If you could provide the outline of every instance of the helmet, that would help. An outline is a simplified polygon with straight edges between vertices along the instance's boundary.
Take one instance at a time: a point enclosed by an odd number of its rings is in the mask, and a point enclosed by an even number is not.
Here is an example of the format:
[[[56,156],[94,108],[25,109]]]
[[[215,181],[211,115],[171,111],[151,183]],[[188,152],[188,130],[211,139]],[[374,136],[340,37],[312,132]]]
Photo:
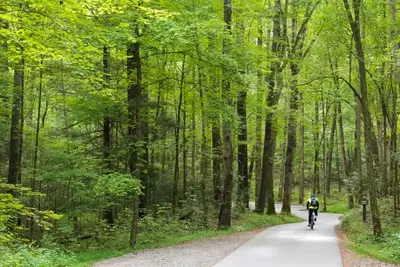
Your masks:
[[[314,198],[315,197],[314,193],[311,193],[310,196],[310,198]]]

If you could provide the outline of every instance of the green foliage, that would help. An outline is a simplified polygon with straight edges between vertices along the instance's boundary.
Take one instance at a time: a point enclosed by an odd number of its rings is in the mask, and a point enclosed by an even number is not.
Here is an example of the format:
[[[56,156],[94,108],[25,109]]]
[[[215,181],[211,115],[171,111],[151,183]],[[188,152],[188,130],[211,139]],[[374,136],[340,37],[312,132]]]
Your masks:
[[[378,238],[376,238],[373,234],[369,210],[367,214],[367,223],[362,222],[362,212],[361,208],[352,209],[344,214],[341,226],[350,240],[352,249],[361,254],[365,255],[387,262],[399,264],[400,262],[400,231],[399,233],[400,220],[392,216],[392,212],[393,202],[389,199],[383,199],[379,201],[379,206],[382,207],[381,214],[382,223],[383,225],[384,235]]]
[[[5,247],[0,246],[0,267],[7,267],[11,266],[16,267],[28,267],[32,266],[39,267],[56,267],[71,266],[74,262],[74,258],[70,255],[60,250],[54,248],[50,249],[37,248],[26,246],[20,246],[15,248]]]
[[[105,203],[110,206],[114,205],[116,201],[120,200],[132,193],[138,194],[142,193],[141,192],[140,180],[134,179],[130,174],[114,173],[110,173],[112,174],[105,175],[98,177],[98,178],[94,187],[94,194],[101,199],[104,199]]]
[[[61,218],[62,216],[51,211],[40,211],[33,207],[29,207],[22,203],[24,200],[37,198],[43,196],[42,194],[34,192],[29,188],[22,187],[18,185],[11,185],[3,183],[0,183],[0,192],[10,192],[8,193],[0,193],[0,246],[8,245],[11,243],[15,243],[22,240],[16,233],[23,229],[17,222],[19,218],[23,217],[32,220],[40,227],[47,230],[53,227],[53,222]],[[12,195],[19,196],[17,198]]]

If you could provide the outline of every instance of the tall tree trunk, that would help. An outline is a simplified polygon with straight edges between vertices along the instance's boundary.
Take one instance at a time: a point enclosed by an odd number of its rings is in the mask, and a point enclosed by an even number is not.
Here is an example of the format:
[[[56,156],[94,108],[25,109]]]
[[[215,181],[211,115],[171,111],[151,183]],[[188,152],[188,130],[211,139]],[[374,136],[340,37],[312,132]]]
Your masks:
[[[222,200],[222,161],[222,151],[221,128],[221,119],[220,114],[218,108],[218,102],[214,100],[212,103],[213,112],[210,113],[212,124],[212,148],[213,182],[213,198],[215,207],[219,207]],[[221,95],[221,91],[218,80],[217,75],[210,75],[210,86],[212,91],[215,96],[215,99],[220,99]],[[215,38],[214,36],[210,36],[210,49],[217,49]]]
[[[294,175],[293,165],[294,161],[297,139],[296,141],[297,129],[297,119],[296,121],[298,106],[298,97],[299,91],[297,85],[297,76],[299,72],[299,68],[297,63],[292,63],[291,66],[292,83],[291,87],[290,102],[289,120],[287,145],[286,152],[285,170],[284,193],[284,197],[282,207],[282,212],[287,213],[291,213],[291,203],[292,183]]]
[[[140,44],[138,40],[136,42],[128,44],[127,51],[127,75],[129,80],[128,89],[128,131],[129,153],[128,165],[131,175],[136,178],[140,178],[141,170],[141,160],[140,156],[143,154],[138,144],[142,141],[140,109],[141,107],[142,88],[141,84],[142,78],[141,60],[140,53]],[[130,239],[130,246],[133,247],[136,245],[137,237],[137,227],[139,216],[139,198],[138,194],[134,193],[132,203],[132,215]],[[137,25],[135,25],[135,35],[139,37],[139,30]]]
[[[179,92],[179,101],[177,109],[177,118],[175,130],[175,160],[174,169],[173,192],[173,200],[172,211],[174,215],[176,214],[176,210],[178,203],[178,193],[179,171],[179,159],[180,145],[179,145],[181,121],[181,113],[183,96],[183,92],[185,73],[185,67],[186,55],[183,55],[182,69]]]
[[[393,183],[394,203],[394,216],[397,217],[397,213],[400,197],[398,193],[398,161],[396,156],[397,152],[397,123],[398,119],[397,108],[397,94],[400,88],[400,70],[399,61],[400,41],[393,41],[398,37],[399,31],[398,27],[396,26],[397,18],[396,0],[388,0],[390,20],[392,24],[390,32],[390,38],[393,42],[392,51],[393,56],[392,57],[393,64],[392,65],[391,80],[392,102],[393,109],[392,113],[391,128],[391,164],[391,174]]]
[[[321,140],[322,146],[323,164],[322,162],[323,172],[322,170],[323,178],[323,211],[326,212],[326,207],[327,183],[326,179],[327,181],[326,162],[326,134],[327,120],[326,115],[326,107],[325,100],[322,93],[322,102],[321,100],[322,108],[322,120],[323,128]]]
[[[37,116],[36,127],[35,143],[34,156],[33,173],[32,178],[34,184],[35,182],[37,169],[39,146],[40,125],[41,117],[42,96],[43,94],[43,68],[44,56],[42,56],[42,59],[40,64],[39,79],[39,88]],[[41,210],[42,206],[41,199],[39,199],[38,204],[38,209]],[[42,190],[42,181],[40,181],[39,184],[39,192],[43,191]],[[33,185],[32,190],[34,187]]]
[[[43,84],[43,68],[42,70],[43,64],[43,60],[42,58],[41,62],[39,74],[39,80],[40,78],[39,86],[38,99],[37,118],[36,125],[35,144],[34,153],[33,170],[32,183],[31,187],[34,192],[35,189],[35,183],[37,167],[38,156],[39,148],[39,139],[40,129],[41,109],[42,100]]]
[[[233,158],[232,135],[229,117],[224,115],[223,122],[223,145],[224,173],[224,178],[223,197],[219,217],[218,228],[230,227],[231,223],[232,190],[233,186]],[[231,51],[230,35],[232,35],[231,22],[232,24],[232,0],[224,0],[224,16],[226,36],[223,41],[223,53],[226,57],[230,55]],[[230,96],[231,92],[231,85],[228,73],[224,69],[222,76],[223,78],[222,83],[223,99],[228,107],[232,105]]]
[[[20,144],[22,141],[22,134],[21,123],[23,115],[22,112],[23,101],[24,81],[24,62],[23,55],[19,55],[22,56],[18,63],[16,63],[14,70],[13,100],[12,105],[10,140],[9,165],[8,176],[8,180],[7,180],[9,184],[17,184],[19,181],[19,173],[21,172],[20,157]]]
[[[238,182],[237,201],[238,205],[242,208],[249,208],[249,194],[248,159],[247,129],[247,112],[246,108],[247,96],[247,92],[246,83],[241,83],[238,88],[237,101],[238,129],[238,146],[237,150],[238,168]],[[241,21],[237,23],[238,32],[237,37],[237,47],[244,50],[245,31],[245,27],[242,19]],[[237,59],[240,65],[239,71],[240,75],[245,75],[248,63],[243,61],[243,57],[240,57]],[[242,14],[242,10],[240,8],[237,13]]]
[[[360,29],[360,20],[361,0],[353,0],[354,19],[353,17],[348,0],[343,0],[348,17],[349,22],[351,27],[355,44],[359,68],[358,70],[359,74],[360,90],[360,100],[362,108],[364,127],[364,132],[367,166],[368,186],[370,201],[369,200],[372,217],[374,235],[379,237],[383,233],[381,225],[379,211],[376,194],[376,178],[378,174],[376,171],[375,165],[377,161],[378,154],[377,143],[373,130],[373,125],[370,112],[368,98],[367,78],[366,73],[365,60]]]
[[[258,102],[256,110],[256,117],[255,144],[255,148],[254,152],[255,152],[254,158],[255,164],[255,198],[256,210],[259,210],[258,202],[260,190],[261,177],[262,173],[262,131],[262,108],[260,104],[264,101],[261,93],[259,93],[263,91],[263,75],[261,71],[258,71],[257,75],[258,79],[257,84],[258,90],[257,94],[257,98]],[[257,39],[257,43],[258,47],[262,47],[263,41],[262,42],[263,32],[261,23],[259,23],[259,34]]]
[[[111,148],[111,123],[110,118],[106,115],[103,120],[103,156],[105,171],[107,173],[111,172],[112,166],[110,158]],[[110,85],[110,48],[106,47],[103,47],[103,69],[104,89],[108,89]],[[103,211],[103,218],[107,223],[109,225],[113,225],[114,221],[113,210],[111,206],[108,206],[108,203],[106,203],[107,207]]]
[[[270,64],[270,72],[266,78],[268,89],[267,105],[269,108],[266,115],[264,140],[262,170],[259,195],[258,200],[257,211],[260,213],[264,213],[265,202],[267,198],[267,214],[275,214],[275,208],[273,186],[273,169],[276,141],[277,134],[273,124],[274,120],[274,114],[273,109],[275,109],[279,101],[281,87],[275,88],[275,81],[282,71],[279,60],[281,60],[282,55],[279,53],[282,45],[280,42],[282,42],[281,23],[282,9],[281,0],[275,0],[275,12],[273,26],[273,32],[271,48],[273,55],[277,57],[277,61]]]
[[[200,100],[201,102],[202,126],[201,133],[202,131],[201,154],[201,194],[203,214],[203,219],[205,226],[207,226],[208,214],[208,204],[206,188],[207,178],[209,174],[208,169],[209,162],[208,164],[207,149],[207,134],[206,136],[207,128],[207,117],[205,109],[204,96],[202,80],[203,75],[201,71],[200,67],[198,67],[199,75]]]

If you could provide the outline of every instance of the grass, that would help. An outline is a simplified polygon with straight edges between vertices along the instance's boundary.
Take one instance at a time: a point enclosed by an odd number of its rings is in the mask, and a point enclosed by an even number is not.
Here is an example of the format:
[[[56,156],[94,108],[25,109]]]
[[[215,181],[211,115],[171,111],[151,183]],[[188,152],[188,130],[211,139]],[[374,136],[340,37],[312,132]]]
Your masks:
[[[332,213],[336,213],[343,214],[348,211],[348,200],[346,196],[343,192],[339,192],[334,190],[332,190],[330,195],[328,196],[327,197],[327,203],[326,208],[327,206],[327,212]],[[323,198],[322,194],[319,198],[320,204],[320,210],[322,211],[321,205],[323,208]]]
[[[351,243],[350,248],[358,254],[374,258],[381,261],[396,264],[400,264],[400,259],[394,258],[394,256],[392,252],[387,247],[380,244],[369,245],[367,244],[357,244]]]
[[[381,221],[384,234],[378,238],[373,235],[371,219],[369,210],[367,213],[367,223],[362,223],[362,215],[361,208],[355,208],[345,213],[342,219],[342,224],[341,226],[350,242],[349,248],[358,254],[376,259],[382,261],[396,264],[400,264],[400,220],[393,217],[393,211],[391,210],[393,206],[391,200],[387,199],[381,199],[379,202],[379,206],[381,210]]]
[[[300,222],[303,220],[291,215],[277,215],[273,216],[267,215],[262,215],[250,213],[246,213],[238,218],[233,220],[233,226],[225,230],[201,230],[190,233],[184,231],[178,234],[176,231],[168,231],[161,233],[153,234],[153,237],[157,240],[151,240],[152,237],[147,236],[145,242],[141,242],[139,235],[138,245],[134,249],[130,248],[118,249],[98,249],[81,252],[76,254],[74,262],[68,264],[71,266],[81,267],[90,266],[95,262],[114,257],[123,255],[130,252],[143,250],[144,249],[167,246],[194,240],[211,237],[231,234],[282,224]]]

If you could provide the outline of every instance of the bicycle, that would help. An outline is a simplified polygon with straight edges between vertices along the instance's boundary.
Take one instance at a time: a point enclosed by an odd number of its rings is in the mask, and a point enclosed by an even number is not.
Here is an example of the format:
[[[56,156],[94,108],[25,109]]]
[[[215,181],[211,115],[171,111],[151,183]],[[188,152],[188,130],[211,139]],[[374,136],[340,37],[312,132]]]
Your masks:
[[[315,212],[313,211],[311,215],[311,224],[310,225],[312,231],[314,229],[315,221]]]

